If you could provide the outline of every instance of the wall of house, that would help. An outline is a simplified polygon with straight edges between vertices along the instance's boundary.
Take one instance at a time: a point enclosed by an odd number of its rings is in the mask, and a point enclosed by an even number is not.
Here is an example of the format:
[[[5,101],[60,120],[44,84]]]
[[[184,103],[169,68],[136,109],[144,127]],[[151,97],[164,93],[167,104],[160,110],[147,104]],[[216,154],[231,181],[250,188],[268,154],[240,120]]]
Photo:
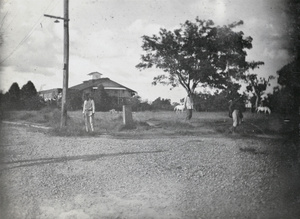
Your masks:
[[[39,97],[40,96],[46,101],[55,99],[59,96],[57,95],[62,92],[60,89],[55,89],[57,90],[52,90],[41,92],[39,93]]]
[[[105,92],[110,96],[116,97],[129,98],[132,96],[130,91],[126,90],[113,90],[105,89]],[[83,95],[87,93],[92,93],[97,90],[93,90],[92,88],[89,88],[83,91]]]
[[[131,93],[127,90],[105,90],[106,92],[109,96],[122,97],[131,97]]]

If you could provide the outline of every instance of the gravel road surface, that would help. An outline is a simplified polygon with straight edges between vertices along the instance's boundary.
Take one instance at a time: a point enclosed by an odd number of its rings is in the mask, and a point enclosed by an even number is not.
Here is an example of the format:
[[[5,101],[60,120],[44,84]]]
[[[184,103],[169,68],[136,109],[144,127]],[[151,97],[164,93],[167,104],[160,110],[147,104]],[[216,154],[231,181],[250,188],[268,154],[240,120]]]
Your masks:
[[[300,218],[299,164],[282,151],[284,141],[280,139],[256,138],[249,139],[238,136],[227,136],[218,134],[193,136],[168,136],[118,137],[103,135],[91,137],[57,137],[46,134],[44,130],[8,124],[3,124],[1,128],[0,159],[0,219],[31,219],[76,218],[80,219],[97,218],[230,218]]]

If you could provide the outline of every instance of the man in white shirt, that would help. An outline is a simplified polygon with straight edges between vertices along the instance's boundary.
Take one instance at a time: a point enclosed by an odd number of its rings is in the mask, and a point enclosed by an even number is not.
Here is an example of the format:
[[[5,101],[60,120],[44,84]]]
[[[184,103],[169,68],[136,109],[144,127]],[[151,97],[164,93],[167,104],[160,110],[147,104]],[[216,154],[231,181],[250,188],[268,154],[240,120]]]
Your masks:
[[[94,122],[95,106],[93,98],[92,100],[90,94],[86,94],[86,98],[83,105],[83,112],[85,119],[85,127],[87,132],[89,131],[89,127],[93,133],[94,131]]]
[[[186,120],[190,120],[192,118],[193,104],[194,106],[193,100],[191,96],[191,94],[188,94],[184,101],[184,107],[187,111],[187,113]]]

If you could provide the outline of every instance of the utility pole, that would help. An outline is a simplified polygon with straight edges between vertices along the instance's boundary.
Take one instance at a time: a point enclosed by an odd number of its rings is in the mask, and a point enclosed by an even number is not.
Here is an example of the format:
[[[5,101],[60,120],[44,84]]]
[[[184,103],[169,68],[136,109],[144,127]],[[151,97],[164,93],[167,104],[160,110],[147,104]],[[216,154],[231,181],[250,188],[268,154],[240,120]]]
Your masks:
[[[66,104],[67,98],[68,82],[69,78],[69,0],[64,0],[64,16],[63,18],[55,16],[49,15],[44,14],[44,16],[57,19],[60,19],[64,21],[64,56],[63,75],[63,84],[61,112],[61,122],[60,127],[62,128],[67,126],[67,108]]]
[[[66,104],[67,96],[68,85],[69,75],[69,0],[64,0],[64,60],[63,79],[63,87],[62,106],[61,124],[61,128],[66,126],[67,124],[67,108]]]

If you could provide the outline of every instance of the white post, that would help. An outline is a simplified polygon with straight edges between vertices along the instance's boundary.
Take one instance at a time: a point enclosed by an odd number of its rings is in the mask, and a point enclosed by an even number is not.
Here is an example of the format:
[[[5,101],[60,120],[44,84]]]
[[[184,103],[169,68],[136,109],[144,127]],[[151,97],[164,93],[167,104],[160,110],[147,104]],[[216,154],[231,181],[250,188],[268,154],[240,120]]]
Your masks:
[[[133,123],[132,113],[131,106],[127,105],[123,105],[123,124],[126,126],[131,126]]]

